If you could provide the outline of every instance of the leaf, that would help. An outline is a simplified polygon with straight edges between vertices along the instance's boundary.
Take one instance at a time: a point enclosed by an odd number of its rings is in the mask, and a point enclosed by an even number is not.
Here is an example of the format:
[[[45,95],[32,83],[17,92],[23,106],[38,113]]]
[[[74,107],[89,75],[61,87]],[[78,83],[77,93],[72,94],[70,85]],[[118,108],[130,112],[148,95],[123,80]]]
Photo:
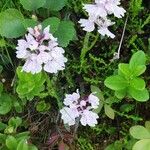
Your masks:
[[[7,114],[11,109],[12,105],[12,101],[11,97],[7,94],[2,94],[0,97],[0,114],[3,115]]]
[[[28,144],[26,139],[24,139],[20,141],[17,147],[17,150],[30,150],[28,148]]]
[[[134,70],[132,70],[132,75],[134,76],[138,76],[144,73],[146,69],[146,66],[144,65],[138,65],[140,66],[136,66]]]
[[[0,131],[4,130],[7,126],[7,125],[1,122],[0,123]]]
[[[7,38],[16,38],[20,36],[24,35],[24,34],[26,31],[23,24],[24,20],[23,15],[16,9],[11,9],[13,8],[9,9],[8,9],[3,12],[0,13],[0,33],[1,35],[6,37]]]
[[[67,1],[68,0],[46,0],[46,2],[44,6],[44,7],[49,9],[51,11],[59,11],[60,10],[66,5]]]
[[[30,28],[28,27],[34,28],[38,23],[38,22],[32,19],[24,19],[24,25],[25,29]]]
[[[104,107],[105,114],[111,119],[114,119],[115,115],[114,111],[109,105],[105,104]]]
[[[130,130],[130,134],[136,139],[148,139],[146,138],[150,139],[150,133],[145,127],[138,125],[131,127]]]
[[[137,66],[141,65],[145,65],[146,59],[145,53],[143,51],[139,51],[134,54],[132,56],[129,63],[129,66],[131,70],[135,70]]]
[[[13,117],[9,120],[8,125],[14,127],[15,128],[19,127],[22,123],[22,119],[19,117]]]
[[[35,10],[41,7],[45,4],[46,0],[20,0],[21,5],[22,3],[23,8],[30,11]]]
[[[119,67],[119,69],[125,76],[130,77],[131,73],[131,72],[129,68],[129,64],[121,63],[120,63],[118,67]]]
[[[145,123],[145,127],[150,133],[150,121],[146,121]]]
[[[74,24],[70,21],[61,21],[58,28],[59,29],[55,32],[54,36],[58,38],[58,42],[60,46],[65,47],[67,47],[70,41],[73,40],[74,37],[76,33],[74,26]]]
[[[17,141],[14,137],[9,135],[6,140],[6,146],[7,146],[9,150],[16,150],[17,146]]]
[[[145,81],[143,79],[139,78],[135,78],[130,81],[130,86],[138,90],[144,90],[145,88]]]
[[[95,94],[94,95],[98,97],[100,100],[104,101],[104,99],[103,92],[96,86],[91,85],[91,92]]]
[[[113,90],[121,90],[125,89],[128,85],[128,83],[126,79],[121,76],[117,75],[115,76],[113,76],[107,77],[105,81],[104,82],[105,86]]]
[[[55,17],[52,17],[45,19],[42,23],[43,28],[48,27],[46,26],[50,25],[50,31],[52,34],[56,32],[58,28],[60,23],[60,19]]]
[[[118,99],[122,99],[126,96],[127,90],[126,88],[122,90],[119,90],[115,91],[115,95]]]
[[[142,90],[138,90],[134,88],[130,87],[128,90],[129,95],[131,95],[134,99],[138,101],[143,102],[147,101],[149,98],[149,94],[147,90],[147,89]]]
[[[150,150],[150,139],[145,139],[141,140],[135,143],[135,144],[132,149],[133,150]]]
[[[0,81],[0,95],[1,97],[1,93],[3,92],[3,85]]]

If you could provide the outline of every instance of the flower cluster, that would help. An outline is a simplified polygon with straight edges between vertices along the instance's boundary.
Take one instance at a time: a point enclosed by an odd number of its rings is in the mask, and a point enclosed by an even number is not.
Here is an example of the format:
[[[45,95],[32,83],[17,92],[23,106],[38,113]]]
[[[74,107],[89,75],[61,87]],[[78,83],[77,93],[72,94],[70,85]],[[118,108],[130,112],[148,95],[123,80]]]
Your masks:
[[[96,109],[97,109],[99,104],[99,100],[96,96],[91,93],[89,96],[82,97],[81,98],[79,93],[78,90],[75,94],[75,92],[72,94],[66,94],[66,96],[64,100],[64,105],[67,105],[61,109],[60,112],[62,116],[64,123],[70,125],[70,126],[75,124],[76,120],[76,118],[80,118],[80,121],[83,126],[84,126],[88,125],[93,127],[96,123],[97,125],[97,119],[99,118],[97,114],[91,110]]]
[[[120,0],[95,0],[95,4],[84,4],[84,9],[88,12],[89,18],[87,19],[80,19],[80,21],[79,22],[85,31],[90,32],[94,30],[95,29],[95,25],[97,25],[98,29],[98,32],[103,36],[107,35],[109,37],[113,38],[116,36],[108,30],[108,27],[114,24],[116,22],[111,22],[111,20],[106,17],[109,15],[114,14],[114,16],[118,18],[122,18],[122,17],[126,11],[121,7],[117,6],[120,5]]]
[[[64,56],[64,49],[58,46],[57,38],[54,38],[52,34],[49,32],[50,26],[47,26],[43,31],[41,25],[39,25],[32,28],[28,28],[28,32],[29,32],[26,36],[25,34],[25,39],[22,39],[18,40],[18,46],[16,47],[17,51],[16,50],[17,58],[25,59],[24,60],[26,61],[24,65],[23,66],[22,70],[26,72],[30,72],[33,74],[41,72],[42,68],[47,72],[52,73],[56,73],[60,70],[63,70],[65,66],[65,62],[67,62],[67,60]]]

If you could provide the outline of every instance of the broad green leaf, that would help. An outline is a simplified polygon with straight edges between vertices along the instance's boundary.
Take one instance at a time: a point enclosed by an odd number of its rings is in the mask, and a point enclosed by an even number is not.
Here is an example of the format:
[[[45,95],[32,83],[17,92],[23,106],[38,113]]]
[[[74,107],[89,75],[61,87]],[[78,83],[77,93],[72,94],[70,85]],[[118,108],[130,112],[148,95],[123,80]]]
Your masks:
[[[20,141],[18,145],[16,150],[29,150],[29,147],[26,139],[24,139]]]
[[[3,12],[0,13],[0,33],[1,35],[6,37],[7,38],[16,38],[20,36],[24,35],[24,34],[26,31],[23,24],[24,20],[23,15],[16,9],[11,9],[13,8],[9,9],[8,9]]]
[[[24,19],[24,26],[26,30],[28,27],[34,28],[37,24],[38,26],[38,22],[32,19]]]
[[[135,144],[132,149],[133,150],[150,150],[150,139],[145,139],[141,140],[135,143]]]
[[[150,133],[145,127],[138,125],[131,127],[130,130],[130,134],[136,139],[150,139]]]
[[[0,81],[0,97],[1,95],[1,94],[3,90],[3,85]]]
[[[59,45],[63,47],[67,47],[70,41],[73,40],[74,37],[76,33],[73,22],[69,21],[61,21],[58,28],[59,29],[55,32],[54,36],[58,38]]]
[[[7,126],[7,125],[1,122],[0,123],[0,131],[4,130]]]
[[[146,121],[145,123],[145,127],[150,133],[150,121]]]
[[[46,0],[46,2],[44,6],[44,7],[49,9],[51,11],[59,11],[60,10],[66,5],[67,1],[68,0]]]
[[[91,85],[91,92],[95,94],[93,95],[96,95],[100,100],[104,101],[104,97],[102,91],[96,86]]]
[[[42,22],[42,24],[43,28],[48,27],[46,26],[50,25],[50,32],[52,33],[56,32],[58,28],[60,23],[60,19],[55,17],[51,17],[49,18],[48,18]]]
[[[122,112],[126,112],[127,113],[131,111],[135,108],[135,105],[131,104],[125,104],[121,105],[120,109]]]
[[[21,5],[22,3],[23,8],[30,11],[35,10],[41,7],[45,4],[46,0],[20,0]],[[51,1],[52,0],[50,0],[50,1]]]
[[[16,128],[20,126],[22,122],[22,119],[19,117],[13,117],[9,120],[8,125],[13,127]]]
[[[29,150],[39,150],[35,147],[37,146],[31,145],[29,145]]]
[[[149,94],[147,90],[147,89],[142,90],[138,90],[134,88],[130,87],[128,90],[129,95],[131,95],[134,99],[138,101],[143,102],[147,101],[149,98]]]
[[[17,140],[12,136],[8,136],[6,140],[6,145],[9,149],[10,150],[16,150],[17,146]]]
[[[99,107],[98,108],[93,111],[97,113],[97,114],[100,113],[101,109],[103,108],[104,102],[104,97],[102,92],[98,87],[91,85],[91,92],[95,94],[94,95],[98,97],[99,99]]]
[[[141,65],[145,65],[146,59],[145,53],[143,51],[139,51],[134,54],[132,56],[130,60],[129,65],[131,70],[135,70],[137,66]]]
[[[105,81],[104,82],[105,86],[113,90],[121,90],[125,89],[128,85],[127,79],[126,81],[125,78],[121,77],[123,76],[115,75],[117,76],[113,76],[107,77]]]
[[[143,79],[139,78],[135,78],[130,81],[130,86],[138,90],[144,90],[145,88],[145,81]]]
[[[109,105],[105,104],[104,107],[105,114],[111,119],[114,119],[115,115],[114,111]]]
[[[45,77],[43,73],[41,72],[37,74],[26,73],[26,72],[20,70],[23,68],[19,67],[17,69],[17,74],[19,79],[18,80],[18,85],[16,89],[17,93],[18,93],[20,98],[28,98],[26,99],[31,100],[35,97],[33,96],[37,96],[41,94],[40,93],[45,89],[44,81],[45,83]]]
[[[29,139],[29,136],[30,132],[26,131],[28,132],[23,132],[19,133],[15,136],[18,141],[22,140],[22,139],[26,140],[24,139]]]
[[[122,90],[119,90],[115,91],[115,95],[118,99],[122,99],[126,96],[127,92],[127,89],[126,88]]]
[[[0,132],[0,143],[5,143],[7,136],[6,134],[1,134]]]
[[[119,65],[119,69],[125,76],[130,77],[131,73],[130,69],[129,68],[129,64],[121,63]]]
[[[12,105],[12,101],[11,97],[7,94],[2,94],[0,97],[0,114],[3,115],[7,114],[11,109]]]
[[[144,73],[146,69],[146,66],[144,65],[139,65],[138,67],[137,65],[134,69],[133,71],[132,69],[132,75],[134,76],[138,76]]]

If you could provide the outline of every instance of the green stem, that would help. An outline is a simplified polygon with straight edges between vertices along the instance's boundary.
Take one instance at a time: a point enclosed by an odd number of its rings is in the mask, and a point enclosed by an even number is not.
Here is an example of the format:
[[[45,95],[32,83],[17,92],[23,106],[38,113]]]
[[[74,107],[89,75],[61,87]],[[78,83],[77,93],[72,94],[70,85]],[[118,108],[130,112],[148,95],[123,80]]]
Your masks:
[[[99,36],[99,33],[96,34],[98,35],[96,35],[94,40],[89,47],[89,41],[91,34],[92,33],[87,32],[84,39],[83,47],[81,51],[80,59],[81,65],[81,69],[82,69],[85,62],[85,60],[84,59],[88,51],[92,49],[97,41]]]

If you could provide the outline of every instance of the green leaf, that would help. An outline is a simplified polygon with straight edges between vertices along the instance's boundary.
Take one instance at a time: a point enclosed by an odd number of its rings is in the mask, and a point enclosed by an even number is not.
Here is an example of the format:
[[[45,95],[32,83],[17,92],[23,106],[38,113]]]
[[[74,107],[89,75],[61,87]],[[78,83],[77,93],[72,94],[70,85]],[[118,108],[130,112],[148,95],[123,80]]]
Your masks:
[[[0,114],[3,115],[7,114],[11,109],[12,105],[12,101],[11,97],[7,94],[2,94],[0,97]]]
[[[46,19],[42,22],[42,24],[43,28],[48,27],[46,26],[50,25],[50,31],[51,33],[55,33],[56,32],[58,28],[60,23],[60,19],[55,17],[51,17]]]
[[[143,102],[147,101],[149,98],[149,94],[147,90],[147,89],[142,90],[138,90],[134,88],[130,87],[128,90],[129,95],[131,95],[134,99],[138,101]]]
[[[145,123],[145,127],[150,133],[150,121],[146,121]]]
[[[26,31],[23,24],[24,20],[23,15],[16,9],[9,9],[5,10],[6,11],[0,13],[0,33],[1,35],[6,37],[7,38],[16,38],[20,36],[24,35],[24,34]]]
[[[41,72],[37,74],[25,73],[27,72],[21,71],[22,69],[23,68],[19,67],[17,69],[17,74],[19,79],[18,81],[18,85],[16,89],[17,93],[18,93],[20,98],[28,98],[26,99],[31,100],[35,97],[33,96],[37,96],[41,94],[40,93],[45,89],[44,81],[45,83],[45,77],[43,73]]]
[[[122,99],[126,96],[127,92],[127,89],[126,88],[122,90],[119,90],[115,91],[115,95],[118,99]]]
[[[29,150],[28,144],[26,139],[24,139],[20,141],[18,145],[16,150]]]
[[[119,65],[119,69],[125,76],[130,77],[131,73],[130,69],[129,68],[129,64],[120,63]]]
[[[61,21],[58,28],[59,29],[55,32],[54,36],[58,38],[58,42],[60,46],[65,47],[67,47],[70,41],[73,40],[74,37],[76,33],[74,26],[74,24],[70,21]]]
[[[129,63],[129,66],[131,70],[135,70],[137,66],[141,65],[145,65],[146,59],[145,53],[143,51],[139,51],[134,54],[132,56]]]
[[[0,123],[0,131],[4,130],[7,126],[7,125],[1,122]]]
[[[113,90],[121,90],[125,89],[128,85],[128,83],[126,79],[121,76],[117,75],[115,76],[113,76],[107,77],[105,81],[104,82],[105,86]]]
[[[132,149],[133,150],[150,150],[150,139],[145,139],[141,140],[135,143],[135,144]]]
[[[8,125],[14,127],[15,128],[19,127],[22,123],[22,119],[19,117],[13,117],[9,120]]]
[[[95,94],[94,95],[98,97],[100,100],[104,101],[104,98],[103,93],[98,87],[91,85],[91,92]]]
[[[1,93],[3,92],[3,85],[0,81],[0,95],[1,97]]]
[[[130,130],[130,134],[136,139],[148,139],[146,138],[150,139],[150,133],[145,127],[138,125],[131,127]]]
[[[93,111],[98,114],[98,112],[99,114],[102,109],[104,104],[104,97],[102,92],[98,87],[91,85],[91,92],[95,94],[94,95],[98,97],[99,99],[99,104],[98,108]]]
[[[145,81],[143,79],[139,78],[135,78],[130,81],[130,86],[138,90],[144,90],[145,88]]]
[[[6,140],[6,146],[7,146],[9,150],[16,150],[17,146],[17,140],[12,136],[8,136]]]
[[[132,75],[134,76],[138,76],[144,73],[146,69],[146,66],[144,65],[139,65],[138,67],[137,65],[134,69],[133,71],[132,69]]]
[[[37,24],[38,26],[38,22],[32,19],[24,19],[24,26],[26,30],[28,27],[34,28]]]
[[[49,9],[51,11],[59,11],[60,10],[66,5],[67,1],[68,0],[46,0],[46,2],[44,6],[44,7]]]
[[[114,111],[109,105],[105,104],[104,107],[105,114],[111,119],[114,119],[115,115]]]
[[[20,2],[23,6],[23,8],[30,11],[35,10],[41,7],[45,4],[46,0],[20,0]]]

